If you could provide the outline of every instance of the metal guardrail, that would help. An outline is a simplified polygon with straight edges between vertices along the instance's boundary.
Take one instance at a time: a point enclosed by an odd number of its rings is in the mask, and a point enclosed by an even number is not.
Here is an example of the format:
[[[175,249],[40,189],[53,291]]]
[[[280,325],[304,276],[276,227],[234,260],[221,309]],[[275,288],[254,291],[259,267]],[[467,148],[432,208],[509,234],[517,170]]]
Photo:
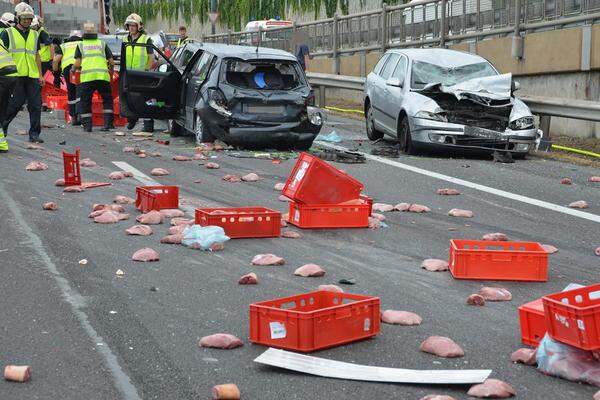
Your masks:
[[[551,117],[556,117],[589,121],[594,122],[600,122],[600,102],[558,98],[552,98],[537,96],[524,95],[518,96],[530,109],[532,114],[540,116],[540,129],[544,132],[540,146],[540,150],[548,150],[551,144],[549,136]],[[323,108],[326,104],[326,88],[345,89],[363,91],[366,79],[362,77],[358,77],[317,73],[306,73],[310,85],[318,91],[318,105]]]
[[[277,28],[259,32],[230,32],[203,37],[203,41],[236,44],[253,44],[293,51],[294,36],[306,38],[313,55],[332,56],[337,61],[340,54],[377,50],[384,51],[389,48],[402,47],[444,46],[448,44],[469,40],[478,40],[493,36],[500,37],[515,36],[514,56],[519,57],[522,53],[521,33],[541,30],[556,29],[576,25],[596,23],[600,22],[600,0],[424,0],[395,6],[385,6],[380,9],[319,20],[305,23],[298,23],[291,27]],[[340,72],[337,64],[335,74]]]

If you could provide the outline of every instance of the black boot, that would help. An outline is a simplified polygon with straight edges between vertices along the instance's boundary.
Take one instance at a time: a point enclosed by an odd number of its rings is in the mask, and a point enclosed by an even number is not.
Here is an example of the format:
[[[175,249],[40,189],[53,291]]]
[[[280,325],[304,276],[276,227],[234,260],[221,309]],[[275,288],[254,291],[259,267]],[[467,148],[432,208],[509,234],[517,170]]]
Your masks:
[[[148,121],[144,120],[143,123],[143,131],[146,132],[153,133],[154,131],[154,125],[153,120]]]
[[[137,119],[128,119],[127,128],[128,130],[132,130],[135,126],[137,123]]]
[[[86,132],[92,132],[92,125],[90,124],[82,123],[83,131]]]

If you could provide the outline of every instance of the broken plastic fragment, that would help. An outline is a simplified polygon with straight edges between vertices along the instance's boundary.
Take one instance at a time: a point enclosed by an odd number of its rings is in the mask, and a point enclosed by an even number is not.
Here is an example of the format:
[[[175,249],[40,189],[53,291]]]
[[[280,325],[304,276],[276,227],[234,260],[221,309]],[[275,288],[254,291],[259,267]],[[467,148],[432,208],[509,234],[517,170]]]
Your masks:
[[[212,162],[209,162],[205,164],[205,165],[207,169],[219,169],[220,167],[220,165],[216,163]]]
[[[56,202],[47,202],[42,205],[42,207],[45,211],[46,210],[54,211],[58,209],[58,206]]]
[[[460,193],[458,190],[450,188],[441,188],[443,189],[438,189],[437,192],[438,195],[459,195]]]
[[[163,168],[155,168],[151,170],[151,175],[156,176],[162,176],[169,175],[170,173],[169,171]]]
[[[150,248],[144,248],[137,251],[133,254],[132,259],[134,261],[144,262],[148,262],[159,261],[160,258],[159,253],[154,250]]]
[[[473,216],[473,212],[469,210],[453,209],[451,209],[448,213],[449,216],[456,217],[472,218]]]
[[[343,278],[339,280],[338,283],[343,284],[350,285],[354,285],[356,283],[356,279],[352,278],[347,278],[349,279]]]
[[[208,336],[202,337],[199,343],[199,347],[204,347],[226,349],[231,349],[243,346],[243,343],[240,339],[233,335],[224,333],[219,333]]]
[[[294,273],[295,275],[305,277],[319,277],[324,276],[326,272],[319,265],[310,263],[311,264],[306,264],[296,269]]]
[[[468,305],[480,306],[484,306],[485,304],[485,299],[482,295],[478,294],[471,294],[467,299],[467,301],[466,301]]]
[[[448,262],[444,260],[438,259],[426,259],[422,262],[421,267],[427,270],[432,272],[447,271],[449,266]]]
[[[124,275],[124,271],[120,269],[118,269],[115,273],[117,276],[122,277]]]
[[[82,259],[77,262],[81,265],[87,265],[88,261],[87,259]]]
[[[381,212],[389,212],[394,211],[394,206],[390,205],[392,204],[378,203],[374,203],[372,206],[372,211]]]
[[[255,182],[259,180],[261,178],[255,173],[250,173],[241,177],[242,181],[249,182]]]
[[[482,240],[487,241],[508,241],[508,237],[506,234],[497,232],[496,233],[492,233],[486,234],[482,237]]]
[[[217,385],[212,388],[212,396],[213,400],[239,400],[241,395],[239,388],[233,383]]]
[[[147,225],[152,225],[161,224],[163,220],[163,216],[160,212],[155,210],[152,210],[147,213],[139,215],[136,219],[136,221],[142,224]]]
[[[153,232],[151,227],[147,225],[135,225],[125,230],[128,235],[132,235],[147,236],[151,235]]]
[[[569,204],[568,207],[573,208],[581,209],[585,209],[589,207],[587,202],[583,200],[579,200],[581,201],[576,201]]]
[[[470,388],[467,394],[470,396],[482,398],[507,398],[516,395],[516,391],[508,384],[500,380],[494,379],[486,379],[484,383],[475,385]]]
[[[479,290],[479,294],[484,297],[485,300],[490,301],[509,301],[512,299],[512,295],[507,289],[498,287],[483,287]]]
[[[549,254],[553,254],[559,251],[558,250],[555,246],[554,246],[546,244],[541,244],[542,248]]]
[[[238,281],[238,284],[243,285],[257,284],[258,283],[258,279],[256,274],[252,272],[242,276]]]
[[[273,254],[266,253],[268,254],[259,254],[254,257],[251,262],[252,265],[268,266],[279,265],[284,265],[286,260]]]
[[[26,366],[6,365],[4,372],[4,376],[5,380],[17,382],[26,382],[30,379],[31,375],[31,370],[30,366]]]
[[[344,293],[344,290],[336,285],[330,284],[326,285],[319,285],[317,289],[319,291],[325,291],[337,293]]]
[[[39,171],[46,170],[48,169],[48,165],[42,162],[38,161],[33,161],[26,165],[26,171]]]
[[[381,321],[388,324],[395,324],[405,326],[409,326],[420,325],[422,322],[422,318],[417,314],[411,312],[405,311],[387,310],[382,313],[381,317]]]
[[[447,337],[435,336],[429,336],[420,346],[420,350],[424,352],[436,355],[440,357],[449,358],[453,358],[460,357],[464,356],[464,352],[461,347],[457,344],[451,339]]]
[[[527,348],[521,348],[511,354],[511,361],[517,363],[522,363],[528,365],[534,365],[537,363],[536,356],[536,350]]]

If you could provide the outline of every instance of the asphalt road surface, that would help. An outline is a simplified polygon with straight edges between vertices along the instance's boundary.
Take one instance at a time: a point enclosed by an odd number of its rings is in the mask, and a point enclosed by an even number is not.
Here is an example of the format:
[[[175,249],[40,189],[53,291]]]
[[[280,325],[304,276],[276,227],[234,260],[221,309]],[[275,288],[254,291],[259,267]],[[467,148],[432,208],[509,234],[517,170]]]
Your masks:
[[[465,400],[468,386],[429,386],[386,384],[326,379],[259,365],[252,361],[267,348],[248,342],[248,304],[314,290],[320,284],[334,283],[343,278],[356,278],[356,285],[344,287],[348,292],[380,296],[382,309],[412,310],[424,318],[418,327],[383,326],[377,338],[313,353],[319,357],[366,365],[420,369],[493,369],[492,377],[505,380],[515,388],[520,399],[591,399],[597,388],[546,376],[531,367],[511,363],[510,354],[521,346],[517,306],[558,290],[573,282],[588,284],[599,282],[600,260],[593,252],[600,243],[600,184],[587,183],[588,176],[600,174],[598,170],[534,158],[510,164],[493,163],[490,158],[433,156],[368,159],[366,164],[337,164],[365,184],[366,192],[377,201],[394,204],[404,202],[425,204],[433,210],[427,214],[387,213],[387,229],[305,230],[301,239],[252,239],[227,241],[224,251],[211,253],[158,243],[168,230],[168,224],[156,226],[151,237],[126,236],[123,230],[135,224],[136,209],[127,205],[131,220],[112,225],[96,225],[88,217],[92,204],[110,202],[117,193],[135,197],[135,186],[148,182],[129,177],[108,187],[66,194],[52,184],[63,172],[61,151],[81,147],[82,156],[98,162],[96,168],[82,168],[84,181],[106,181],[109,173],[119,169],[113,162],[119,160],[147,175],[153,167],[167,168],[171,175],[154,179],[161,184],[180,186],[182,202],[188,207],[261,205],[287,212],[287,204],[279,201],[272,185],[285,180],[295,161],[291,159],[278,164],[263,159],[230,157],[227,152],[214,153],[221,169],[209,171],[197,161],[177,162],[170,158],[176,154],[194,154],[192,137],[172,139],[168,147],[153,140],[167,137],[157,133],[153,139],[135,141],[130,132],[124,138],[111,133],[84,134],[79,128],[44,128],[45,150],[27,150],[26,136],[17,135],[15,130],[25,128],[26,113],[22,113],[10,128],[11,153],[1,155],[0,204],[0,291],[3,301],[0,310],[0,364],[31,364],[32,381],[22,384],[0,381],[0,399],[209,399],[211,386],[234,381],[240,388],[244,399],[418,399],[429,393],[447,394]],[[548,283],[532,283],[453,280],[451,274],[427,272],[419,267],[424,258],[447,258],[450,238],[479,238],[488,232],[504,232],[512,239],[554,244],[560,251],[550,257]],[[345,140],[338,145],[370,153],[371,148],[391,145],[384,142],[373,145],[366,142],[362,123],[333,116],[325,132],[335,129]],[[419,344],[431,334],[451,337],[466,350],[463,358],[445,359],[419,352]],[[483,286],[505,286],[513,295],[512,301],[471,308],[464,303],[467,296]],[[244,347],[228,351],[198,348],[200,337],[219,332],[233,333],[244,341]],[[249,261],[257,253],[274,253],[287,259],[283,267],[253,267]],[[305,263],[318,263],[328,272],[323,278],[299,278],[292,271]],[[134,263],[130,256],[142,247],[152,247],[162,255],[158,263]],[[226,174],[243,174],[256,171],[262,179],[255,183],[229,183],[220,179]],[[162,157],[141,158],[121,150],[126,144],[162,153]],[[577,216],[562,207],[575,200],[586,200],[591,207]],[[261,280],[257,286],[238,286],[238,277],[254,270]],[[473,210],[472,219],[453,218],[446,215],[452,207]],[[47,171],[25,172],[25,165],[35,159],[49,164]],[[437,196],[435,190],[446,186],[459,189],[461,196]],[[42,202],[58,201],[59,211],[42,211]],[[52,114],[44,113],[44,123],[62,123]],[[573,186],[560,185],[559,178],[572,177]],[[114,274],[119,268],[125,272],[122,278]]]

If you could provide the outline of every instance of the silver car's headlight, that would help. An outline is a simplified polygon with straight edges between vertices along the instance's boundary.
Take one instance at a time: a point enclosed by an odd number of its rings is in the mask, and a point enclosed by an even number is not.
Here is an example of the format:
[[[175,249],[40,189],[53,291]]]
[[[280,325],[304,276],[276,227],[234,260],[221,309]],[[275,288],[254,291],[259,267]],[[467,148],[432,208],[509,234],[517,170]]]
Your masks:
[[[448,122],[447,118],[444,114],[435,112],[437,113],[422,110],[416,113],[415,116],[417,118],[427,119],[432,120],[444,122]]]
[[[513,121],[511,121],[509,125],[510,129],[515,130],[523,130],[533,128],[534,124],[534,118],[531,116],[525,116],[527,117],[522,117]]]

